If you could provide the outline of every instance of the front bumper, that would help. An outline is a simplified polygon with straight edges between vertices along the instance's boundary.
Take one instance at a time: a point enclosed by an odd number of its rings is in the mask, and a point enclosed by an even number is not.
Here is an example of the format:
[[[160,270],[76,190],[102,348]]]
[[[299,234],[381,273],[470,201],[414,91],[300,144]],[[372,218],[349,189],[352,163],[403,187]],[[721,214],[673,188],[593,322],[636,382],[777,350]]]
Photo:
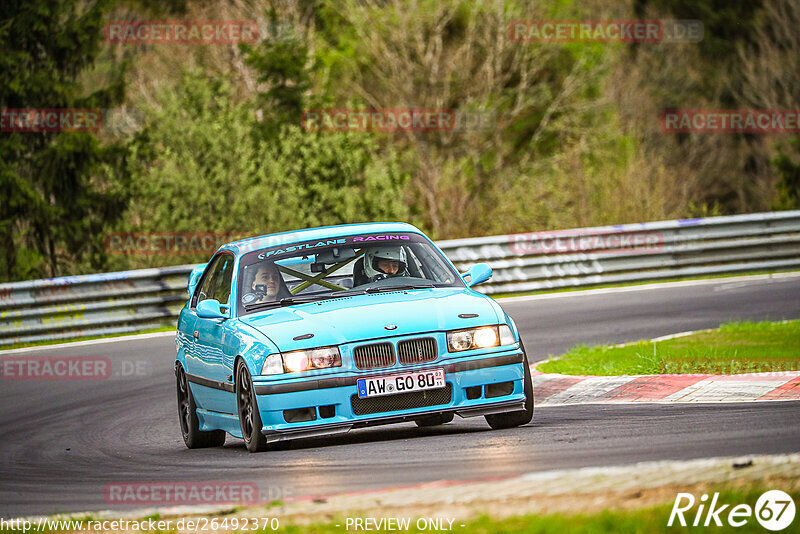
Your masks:
[[[524,356],[519,347],[451,362],[435,362],[414,368],[413,371],[442,368],[445,372],[446,387],[450,394],[449,399],[441,397],[442,390],[427,390],[436,394],[435,404],[416,407],[397,406],[398,402],[388,402],[386,411],[373,408],[370,413],[356,414],[353,399],[358,397],[356,382],[359,378],[384,375],[391,375],[410,370],[393,368],[299,381],[269,382],[253,382],[263,425],[262,432],[269,442],[342,433],[355,428],[411,421],[424,416],[449,413],[467,417],[522,410],[525,402],[524,385]],[[306,420],[298,422],[287,422],[286,412],[295,410],[307,414]]]

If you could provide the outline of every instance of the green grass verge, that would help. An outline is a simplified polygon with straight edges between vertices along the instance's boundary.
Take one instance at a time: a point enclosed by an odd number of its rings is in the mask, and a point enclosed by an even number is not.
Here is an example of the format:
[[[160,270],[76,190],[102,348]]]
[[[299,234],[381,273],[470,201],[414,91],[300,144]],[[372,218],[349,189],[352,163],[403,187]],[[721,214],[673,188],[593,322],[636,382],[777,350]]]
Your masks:
[[[453,530],[473,534],[490,534],[511,533],[542,534],[563,532],[573,534],[624,533],[646,534],[664,532],[697,532],[703,530],[710,530],[721,533],[766,532],[754,517],[750,517],[747,523],[741,527],[733,527],[727,524],[727,512],[736,504],[747,504],[753,509],[759,496],[766,490],[729,491],[720,492],[718,504],[732,503],[720,516],[723,527],[713,526],[703,528],[704,513],[697,528],[691,526],[697,511],[697,504],[683,515],[687,522],[687,527],[680,526],[676,518],[671,528],[667,526],[673,503],[651,508],[626,511],[605,511],[593,514],[566,515],[562,514],[517,516],[501,520],[493,520],[487,517],[465,523],[465,527],[460,528],[453,525]],[[796,526],[800,520],[796,518],[792,525],[783,532],[797,532]],[[800,492],[788,492],[797,503]],[[316,530],[312,532],[338,532],[334,530],[325,531]],[[297,530],[298,534],[312,531]],[[407,532],[424,532],[412,529]]]
[[[650,341],[641,341],[621,347],[597,346],[592,347],[576,346],[560,357],[537,366],[541,372],[574,375],[599,375],[604,376],[627,375],[707,373],[712,374],[735,374],[751,372],[770,372],[800,369],[800,320],[776,322],[737,322],[724,324],[718,329],[654,343]]]
[[[546,534],[559,533],[582,534],[619,533],[637,534],[698,532],[703,529],[704,513],[698,527],[691,526],[697,506],[683,515],[688,525],[682,528],[675,519],[671,528],[667,526],[672,506],[671,504],[651,508],[628,511],[605,511],[594,514],[567,515],[563,514],[541,515],[524,515],[498,520],[485,516],[475,520],[465,521],[453,521],[452,532],[470,534],[503,534],[508,533],[531,534]],[[281,525],[281,531],[287,534],[340,534],[347,531],[343,522],[320,525],[304,526]],[[708,526],[705,530],[711,529],[719,533],[762,533],[766,531],[753,516],[741,527],[736,528],[728,525],[726,519],[730,507],[719,517],[724,526]],[[748,504],[753,508],[758,498],[763,492],[720,492],[719,503]],[[401,531],[411,534],[428,533],[433,530],[418,530],[413,519],[410,521],[411,528]],[[797,503],[800,492],[789,493]],[[355,531],[351,525],[350,532]],[[377,532],[388,532],[383,529]],[[791,527],[785,531],[792,531]],[[269,531],[261,531],[265,534]]]
[[[18,343],[2,346],[0,346],[0,352],[13,349],[30,347],[62,344],[83,341],[136,335],[161,332],[175,331],[176,327],[172,325],[132,332],[121,333],[92,336],[85,336],[72,338],[25,343]]]

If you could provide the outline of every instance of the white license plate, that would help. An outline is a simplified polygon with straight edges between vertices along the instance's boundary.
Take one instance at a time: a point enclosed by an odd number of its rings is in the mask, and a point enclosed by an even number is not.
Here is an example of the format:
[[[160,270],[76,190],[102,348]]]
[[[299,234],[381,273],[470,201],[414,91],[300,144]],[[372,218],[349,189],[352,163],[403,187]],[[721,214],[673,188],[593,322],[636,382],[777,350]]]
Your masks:
[[[397,394],[409,392],[441,388],[445,387],[445,374],[444,369],[432,369],[424,371],[359,379],[357,383],[359,397],[363,398]]]

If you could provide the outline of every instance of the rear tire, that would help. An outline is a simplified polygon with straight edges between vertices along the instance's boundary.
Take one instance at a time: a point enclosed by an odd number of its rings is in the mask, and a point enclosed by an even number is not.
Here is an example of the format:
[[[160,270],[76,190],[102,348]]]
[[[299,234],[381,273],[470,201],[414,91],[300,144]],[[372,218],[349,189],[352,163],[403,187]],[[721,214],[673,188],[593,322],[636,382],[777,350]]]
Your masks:
[[[534,400],[532,380],[526,354],[523,361],[524,369],[524,392],[526,397],[524,410],[513,412],[486,415],[485,418],[491,428],[496,430],[516,427],[527,424],[532,420],[534,411]]]
[[[242,434],[246,447],[251,452],[262,452],[267,450],[268,443],[261,430],[263,426],[251,377],[244,360],[240,360],[236,369],[236,384],[235,388],[237,401],[237,406]]]
[[[197,407],[185,372],[182,365],[178,364],[176,371],[177,383],[177,391],[179,418],[182,436],[187,448],[193,449],[223,446],[227,435],[223,430],[201,431],[196,411]]]
[[[416,425],[419,427],[427,427],[436,426],[444,424],[451,422],[454,418],[454,413],[446,413],[444,414],[439,414],[423,417],[415,420]]]

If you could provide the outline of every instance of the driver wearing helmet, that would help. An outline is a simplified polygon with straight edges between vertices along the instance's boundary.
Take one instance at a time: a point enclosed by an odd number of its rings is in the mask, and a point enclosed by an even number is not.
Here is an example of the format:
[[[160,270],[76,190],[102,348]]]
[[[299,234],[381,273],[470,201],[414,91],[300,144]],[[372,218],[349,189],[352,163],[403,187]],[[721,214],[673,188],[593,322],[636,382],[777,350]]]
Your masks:
[[[408,276],[407,264],[405,251],[400,247],[382,247],[370,250],[365,254],[364,267],[364,272],[370,281],[374,281],[391,277]]]

